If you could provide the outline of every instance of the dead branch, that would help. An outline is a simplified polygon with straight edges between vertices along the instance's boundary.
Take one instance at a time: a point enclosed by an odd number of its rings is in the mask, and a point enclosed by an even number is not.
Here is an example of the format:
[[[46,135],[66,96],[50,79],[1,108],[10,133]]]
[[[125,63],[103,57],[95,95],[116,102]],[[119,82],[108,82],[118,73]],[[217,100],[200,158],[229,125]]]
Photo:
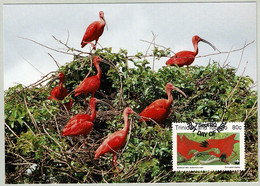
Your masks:
[[[39,132],[40,132],[40,130],[35,119],[34,118],[28,107],[27,102],[25,96],[24,99],[25,106],[29,115],[31,119],[33,124],[34,124],[35,129]]]
[[[66,52],[55,49],[40,43],[34,40],[22,37],[18,36],[17,35],[18,38],[30,41],[39,45],[43,47],[56,52],[65,54],[70,55],[74,55],[72,56],[76,55],[77,55],[77,54]]]
[[[251,41],[251,42],[247,44],[240,48],[226,52],[221,52],[209,54],[201,56],[196,56],[195,58],[205,57],[214,55],[225,54],[235,52],[242,50],[253,43],[255,42],[253,41]]]
[[[244,46],[241,53],[239,64],[236,70],[236,73],[239,68],[242,60],[242,59],[245,47],[245,46],[247,42],[248,41],[245,41]]]
[[[31,63],[23,57],[22,57],[24,60],[36,70],[43,75],[44,75],[42,72]]]
[[[140,41],[145,42],[152,44],[156,46],[158,46],[170,51],[171,52],[175,55],[176,53],[171,50],[169,49],[171,48],[168,48],[162,45],[154,43],[155,42],[152,42],[144,40],[140,40]],[[153,57],[153,55],[150,56]]]
[[[256,114],[257,110],[257,105],[256,107],[257,100],[256,100],[253,105],[249,112],[248,111],[248,114],[246,110],[246,115],[244,121],[242,122],[244,122],[248,119]],[[252,115],[250,115],[253,110],[255,110]]]
[[[60,65],[49,52],[48,54],[54,61],[58,68],[60,68]]]

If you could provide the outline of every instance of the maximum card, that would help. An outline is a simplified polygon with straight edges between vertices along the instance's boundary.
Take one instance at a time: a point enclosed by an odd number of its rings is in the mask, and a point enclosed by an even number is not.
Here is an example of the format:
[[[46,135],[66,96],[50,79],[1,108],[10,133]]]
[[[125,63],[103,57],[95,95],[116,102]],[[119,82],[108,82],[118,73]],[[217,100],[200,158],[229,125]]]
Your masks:
[[[223,170],[228,171],[245,170],[244,135],[244,123],[240,122],[233,123],[231,122],[228,123],[224,122],[220,123],[212,122],[207,122],[203,123],[173,123],[173,171],[200,171]]]

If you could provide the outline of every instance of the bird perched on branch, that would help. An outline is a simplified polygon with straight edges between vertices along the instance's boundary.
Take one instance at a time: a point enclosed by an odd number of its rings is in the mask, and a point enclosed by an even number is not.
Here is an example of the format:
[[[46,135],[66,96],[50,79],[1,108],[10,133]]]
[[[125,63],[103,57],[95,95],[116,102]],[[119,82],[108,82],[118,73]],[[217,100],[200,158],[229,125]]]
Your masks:
[[[99,56],[95,56],[93,59],[93,63],[97,70],[97,74],[93,76],[85,78],[76,88],[74,91],[75,91],[75,96],[77,96],[81,94],[84,94],[86,100],[88,93],[92,93],[92,97],[96,96],[95,95],[95,92],[99,89],[100,85],[100,81],[102,73],[101,69],[99,65],[100,61],[101,62],[101,58]],[[107,62],[103,61],[102,62],[106,63]],[[87,109],[87,106],[86,107]]]
[[[117,151],[122,147],[123,147],[126,141],[127,136],[129,128],[129,114],[133,114],[137,115],[131,108],[127,107],[124,110],[123,114],[124,122],[124,128],[114,133],[109,135],[102,143],[95,152],[95,156],[94,158],[96,159],[106,153],[111,153],[113,154],[113,158],[111,164],[114,169],[114,164],[115,166],[117,171],[120,172],[123,170],[119,171],[118,168],[116,158],[117,160]]]
[[[220,161],[228,163],[228,161],[237,155],[235,151],[232,149],[234,149],[234,145],[235,143],[239,143],[239,140],[235,140],[234,137],[235,139],[236,134],[233,134],[225,138],[221,139],[209,139],[201,143],[201,147],[203,147],[209,149],[214,148],[218,148],[220,152],[218,154],[213,151],[210,151],[209,154],[212,155],[216,156],[216,157],[220,158]],[[233,157],[232,158],[230,157],[232,153],[233,152],[235,153]]]
[[[98,101],[96,98],[91,98],[89,102],[90,107],[91,111],[91,115],[85,114],[78,114],[72,117],[62,131],[62,136],[77,136],[81,135],[85,136],[89,134],[91,131],[93,127],[93,122],[96,118],[96,112],[95,108]],[[84,138],[83,144],[86,149],[85,143],[85,139]],[[87,110],[86,111],[87,113]]]
[[[53,100],[51,99],[58,100],[63,100],[68,94],[67,90],[65,90],[67,89],[63,87],[63,83],[65,79],[65,77],[64,73],[60,72],[57,77],[60,81],[59,84],[60,85],[52,89],[53,90],[49,93],[52,95],[48,97],[49,100]]]
[[[104,30],[106,23],[104,16],[104,12],[102,11],[100,11],[99,14],[100,21],[96,21],[90,24],[87,28],[83,37],[81,44],[81,48],[82,48],[89,43],[91,44],[94,50],[96,49],[96,45],[100,36],[101,36]],[[95,44],[94,44],[91,42],[95,40]]]
[[[138,121],[140,122],[144,120],[145,121],[153,120],[159,123],[162,128],[162,121],[164,121],[169,115],[171,111],[171,106],[173,99],[171,92],[173,90],[175,90],[179,92],[185,96],[185,98],[187,98],[186,94],[182,91],[176,87],[172,84],[171,83],[167,83],[165,89],[168,96],[168,99],[159,99],[154,101],[141,112],[140,115],[143,118]]]
[[[184,66],[185,64],[187,67],[187,71],[189,74],[189,64],[190,66],[193,62],[195,58],[195,57],[198,53],[198,43],[201,41],[208,44],[215,50],[217,50],[217,48],[209,42],[204,39],[200,38],[200,37],[196,35],[192,37],[192,42],[194,47],[194,51],[181,51],[177,53],[169,59],[166,63],[166,65],[174,66],[175,64],[180,67]]]

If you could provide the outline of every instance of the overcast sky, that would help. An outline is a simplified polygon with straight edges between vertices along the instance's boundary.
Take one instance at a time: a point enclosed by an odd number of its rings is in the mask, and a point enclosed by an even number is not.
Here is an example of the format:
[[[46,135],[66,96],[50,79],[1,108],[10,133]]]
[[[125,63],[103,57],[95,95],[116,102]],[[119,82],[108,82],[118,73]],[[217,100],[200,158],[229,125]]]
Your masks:
[[[48,53],[50,53],[60,64],[64,64],[72,60],[72,56],[55,52],[42,47],[32,42],[18,38],[17,36],[29,38],[48,46],[58,49],[65,48],[52,38],[52,35],[65,42],[69,31],[69,41],[68,45],[77,49],[81,49],[80,44],[85,31],[88,25],[94,21],[99,20],[98,14],[100,10],[104,11],[105,16],[108,26],[108,30],[105,29],[103,34],[98,41],[104,47],[112,47],[114,52],[118,52],[119,48],[127,49],[130,55],[134,54],[138,51],[145,52],[149,44],[139,41],[142,39],[152,41],[152,32],[157,34],[156,43],[171,48],[172,51],[177,52],[183,50],[193,50],[191,39],[193,35],[198,35],[202,38],[207,40],[213,44],[221,51],[226,51],[243,47],[245,41],[250,42],[256,39],[256,3],[246,3],[168,3],[102,4],[54,4],[50,5],[46,4],[38,5],[31,4],[17,5],[3,5],[4,15],[4,89],[17,84],[14,83],[21,83],[24,85],[28,85],[40,79],[42,75],[25,61],[28,61],[45,74],[49,72],[57,69],[57,67]],[[247,68],[245,74],[250,76],[256,81],[257,77],[256,52],[256,42],[247,47],[244,52],[241,65],[238,73],[242,72],[247,60],[248,62]],[[219,61],[222,65],[228,55],[215,55],[196,59],[192,65],[208,65],[209,59]],[[228,61],[232,67],[237,67],[240,61],[241,51],[230,54]],[[199,45],[199,56],[214,53],[213,49],[208,45],[201,42]],[[167,58],[156,62],[156,69],[160,68],[165,65]],[[82,50],[89,51],[89,44]]]

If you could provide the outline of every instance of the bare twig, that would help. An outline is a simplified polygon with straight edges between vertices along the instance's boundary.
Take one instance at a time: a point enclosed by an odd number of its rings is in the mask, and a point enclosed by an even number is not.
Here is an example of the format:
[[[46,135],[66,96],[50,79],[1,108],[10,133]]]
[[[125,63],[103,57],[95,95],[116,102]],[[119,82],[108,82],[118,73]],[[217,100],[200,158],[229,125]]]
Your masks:
[[[157,36],[158,35],[155,35],[152,31],[153,36],[153,40],[152,41],[155,49],[155,43],[156,45],[155,40]],[[155,55],[153,59],[152,71],[154,71],[155,59]]]
[[[242,60],[242,59],[245,47],[243,47],[242,52],[240,58],[239,64],[236,70],[236,73],[239,68]],[[247,41],[245,41],[244,46],[245,46]]]
[[[226,57],[226,60],[224,61],[223,66],[222,68],[226,68],[229,63],[227,63],[227,61],[229,57],[232,50],[232,47],[228,53],[227,57]],[[226,63],[227,63],[227,64]]]
[[[10,128],[8,124],[5,123],[5,126],[18,138],[17,134]]]
[[[243,122],[244,122],[248,119],[254,115],[255,115],[255,114],[257,111],[257,105],[256,107],[257,100],[256,100],[253,105],[249,112],[247,113],[246,111],[246,115],[245,118]],[[255,110],[251,116],[250,115],[253,110],[254,110],[255,108]]]
[[[67,35],[67,39],[65,43],[67,45],[68,45],[69,37],[70,37],[69,30],[67,30],[68,36]]]
[[[43,75],[44,75],[40,70],[33,65],[27,60],[23,57],[22,57],[24,60],[36,70]]]
[[[33,124],[34,124],[35,128],[39,133],[40,131],[40,130],[38,126],[36,121],[30,111],[27,104],[26,98],[24,96],[24,100],[25,106],[29,115],[31,119]]]
[[[167,50],[168,50],[174,54],[177,54],[171,50],[169,49],[171,48],[168,48],[162,45],[156,44],[156,43],[144,40],[140,40],[140,41],[149,43],[163,48]],[[153,56],[154,55],[150,56],[153,57]]]
[[[241,76],[240,77],[237,83],[231,92],[225,100],[225,104],[227,108],[228,106],[228,101],[234,94],[234,93],[238,86],[241,80],[246,69],[246,66],[245,66]],[[247,66],[248,61],[246,64]]]
[[[56,52],[65,54],[69,55],[73,55],[73,56],[77,54],[71,53],[70,53],[62,51],[49,47],[38,42],[31,39],[26,38],[18,36],[17,37],[19,38],[33,42],[43,47]]]
[[[241,76],[240,77],[232,91],[230,93],[225,100],[225,108],[228,109],[232,103],[233,102],[229,102],[229,101],[233,96],[241,80],[246,69],[246,68],[247,67],[245,66]],[[222,122],[226,113],[227,112],[224,112],[221,118],[221,122]],[[246,62],[246,65],[247,65],[248,62]]]
[[[201,56],[196,56],[195,58],[205,57],[215,55],[223,54],[235,52],[242,50],[251,44],[255,42],[253,41],[251,41],[251,42],[245,45],[241,48],[240,48],[226,52],[214,53]]]
[[[54,61],[58,68],[60,68],[60,65],[49,52],[48,54]]]

